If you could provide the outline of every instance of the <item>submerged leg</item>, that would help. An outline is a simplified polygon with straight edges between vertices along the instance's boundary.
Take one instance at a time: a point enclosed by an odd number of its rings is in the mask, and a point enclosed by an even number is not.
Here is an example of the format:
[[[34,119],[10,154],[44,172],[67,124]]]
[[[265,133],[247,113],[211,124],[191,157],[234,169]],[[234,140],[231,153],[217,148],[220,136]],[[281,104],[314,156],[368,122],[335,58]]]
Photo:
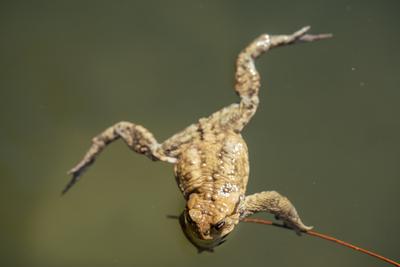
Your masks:
[[[270,213],[276,216],[277,219],[283,220],[284,224],[289,227],[293,229],[298,233],[304,232],[312,229],[312,227],[304,225],[299,216],[295,208],[291,202],[285,197],[281,195],[275,191],[266,191],[250,195],[245,197],[244,203],[242,207],[241,217],[243,218],[255,213],[263,211]]]
[[[165,156],[160,146],[152,134],[145,127],[128,122],[120,122],[110,127],[100,134],[92,139],[92,145],[79,163],[67,173],[72,174],[72,178],[65,188],[62,192],[64,194],[78,181],[81,175],[95,160],[95,159],[108,144],[120,138],[122,138],[129,147],[136,152],[147,156],[153,160],[159,160],[172,163],[176,163],[176,158]]]

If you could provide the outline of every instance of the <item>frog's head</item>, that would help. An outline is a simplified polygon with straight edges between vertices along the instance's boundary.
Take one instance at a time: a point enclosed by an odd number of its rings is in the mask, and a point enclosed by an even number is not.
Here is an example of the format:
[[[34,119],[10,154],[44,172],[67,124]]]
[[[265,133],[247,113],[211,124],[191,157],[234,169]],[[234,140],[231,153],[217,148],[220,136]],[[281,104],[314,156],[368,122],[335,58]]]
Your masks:
[[[239,214],[233,209],[229,209],[225,203],[199,199],[197,198],[195,202],[192,197],[188,202],[187,206],[180,219],[181,226],[186,236],[192,244],[193,244],[198,248],[199,252],[206,251],[213,251],[213,248],[223,243],[227,235],[232,232],[235,226],[239,221]]]

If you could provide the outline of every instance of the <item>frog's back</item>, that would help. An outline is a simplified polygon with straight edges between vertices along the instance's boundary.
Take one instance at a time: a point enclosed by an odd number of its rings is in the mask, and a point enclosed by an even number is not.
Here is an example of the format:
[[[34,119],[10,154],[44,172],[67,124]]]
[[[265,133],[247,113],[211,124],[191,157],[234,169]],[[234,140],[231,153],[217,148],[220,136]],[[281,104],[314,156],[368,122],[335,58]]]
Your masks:
[[[249,173],[248,152],[246,144],[240,135],[233,132],[227,132],[216,135],[212,134],[208,135],[206,134],[190,143],[182,152],[175,166],[175,174],[179,187],[187,200],[189,194],[196,193],[202,195],[204,199],[215,200],[219,198],[237,198],[244,195],[247,183]]]

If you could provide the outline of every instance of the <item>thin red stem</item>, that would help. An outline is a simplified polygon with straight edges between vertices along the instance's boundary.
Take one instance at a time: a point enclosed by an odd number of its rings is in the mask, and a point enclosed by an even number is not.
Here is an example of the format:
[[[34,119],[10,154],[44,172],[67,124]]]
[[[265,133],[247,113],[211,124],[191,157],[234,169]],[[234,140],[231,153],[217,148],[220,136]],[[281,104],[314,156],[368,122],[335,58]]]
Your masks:
[[[341,245],[355,250],[371,256],[379,259],[386,262],[398,267],[400,267],[400,263],[398,263],[381,255],[371,251],[367,250],[346,242],[333,237],[328,235],[322,234],[318,232],[310,230],[310,231],[305,232],[305,234],[327,240]],[[271,221],[262,219],[254,218],[244,218],[240,221],[247,222],[256,223],[260,224],[269,225],[285,228],[288,228],[283,225],[275,223]]]

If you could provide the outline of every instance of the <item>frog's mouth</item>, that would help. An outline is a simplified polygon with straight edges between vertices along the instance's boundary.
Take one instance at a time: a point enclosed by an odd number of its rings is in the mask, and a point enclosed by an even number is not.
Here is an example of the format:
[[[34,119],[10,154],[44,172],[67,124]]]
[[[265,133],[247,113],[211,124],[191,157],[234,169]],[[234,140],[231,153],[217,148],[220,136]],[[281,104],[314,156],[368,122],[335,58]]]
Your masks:
[[[187,239],[197,248],[199,253],[206,251],[211,252],[213,252],[215,247],[219,246],[220,245],[226,241],[227,234],[224,236],[212,239],[202,239],[198,237],[196,232],[191,228],[191,224],[187,221],[185,214],[185,212],[184,212],[180,215],[179,219],[180,225]]]

